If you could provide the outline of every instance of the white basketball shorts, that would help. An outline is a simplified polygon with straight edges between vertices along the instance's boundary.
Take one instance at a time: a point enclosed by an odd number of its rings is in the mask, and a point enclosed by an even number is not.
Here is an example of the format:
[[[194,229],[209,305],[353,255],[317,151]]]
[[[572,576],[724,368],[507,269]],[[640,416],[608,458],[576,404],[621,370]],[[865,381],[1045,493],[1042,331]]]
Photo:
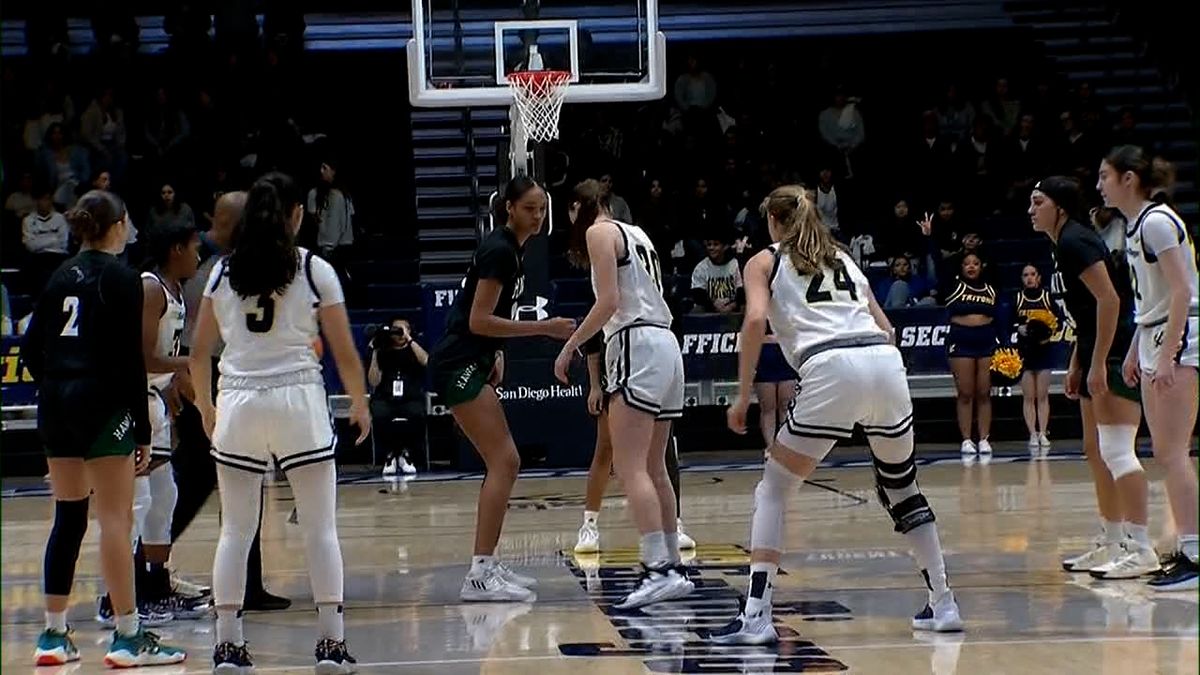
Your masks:
[[[799,383],[785,422],[778,433],[777,441],[787,448],[821,460],[838,441],[851,438],[856,425],[861,425],[868,436],[897,438],[911,430],[913,411],[906,372],[900,352],[892,345],[882,344],[834,349],[817,354],[805,362],[798,371]]]
[[[288,385],[264,389],[222,389],[218,395],[212,455],[218,463],[256,473],[266,473],[273,456],[284,471],[333,458],[335,454],[335,437],[323,384],[309,383]]]
[[[1152,375],[1161,352],[1167,346],[1163,344],[1166,322],[1159,325],[1140,327],[1138,336],[1139,360],[1140,367],[1145,374]],[[1200,320],[1193,315],[1186,319],[1181,343],[1176,350],[1175,361],[1181,365],[1200,368],[1200,334],[1198,334],[1198,324]]]
[[[656,419],[676,419],[683,416],[684,380],[683,361],[677,340],[669,329],[650,325],[639,325],[625,328],[613,335],[606,344],[605,363],[608,393],[621,393],[626,404],[635,409],[654,415]]]
[[[151,445],[151,459],[170,459],[172,454],[172,420],[166,402],[161,393],[156,389],[149,389],[147,395],[149,418],[152,432]]]

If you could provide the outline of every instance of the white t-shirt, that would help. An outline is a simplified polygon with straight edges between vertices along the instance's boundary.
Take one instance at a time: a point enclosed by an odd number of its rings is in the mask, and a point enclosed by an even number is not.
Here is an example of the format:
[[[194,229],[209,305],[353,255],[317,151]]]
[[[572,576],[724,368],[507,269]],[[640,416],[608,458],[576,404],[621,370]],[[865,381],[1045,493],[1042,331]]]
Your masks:
[[[35,211],[26,216],[22,225],[22,239],[25,246],[31,253],[57,253],[64,254],[68,253],[68,248],[70,225],[63,215],[56,211],[52,211],[44,217]]]
[[[333,267],[321,258],[303,248],[298,248],[298,270],[292,282],[282,294],[242,298],[231,288],[227,272],[228,257],[213,267],[204,293],[211,301],[225,347],[220,360],[220,372],[223,377],[254,378],[274,377],[306,371],[320,372],[321,366],[312,346],[319,334],[318,308],[345,303],[343,291]]]
[[[715,303],[720,300],[732,301],[736,299],[738,290],[743,287],[742,275],[736,259],[731,258],[723,264],[716,264],[706,257],[697,264],[692,274],[691,289],[704,289],[711,301]]]
[[[1166,205],[1151,205],[1146,207],[1136,221],[1126,232],[1127,243],[1126,254],[1130,263],[1135,301],[1135,320],[1138,325],[1151,326],[1166,322],[1169,312],[1171,288],[1158,263],[1159,256],[1164,252],[1176,247],[1184,247],[1184,263],[1189,286],[1189,314],[1196,314],[1198,307],[1198,289],[1196,255],[1191,237],[1181,218]]]

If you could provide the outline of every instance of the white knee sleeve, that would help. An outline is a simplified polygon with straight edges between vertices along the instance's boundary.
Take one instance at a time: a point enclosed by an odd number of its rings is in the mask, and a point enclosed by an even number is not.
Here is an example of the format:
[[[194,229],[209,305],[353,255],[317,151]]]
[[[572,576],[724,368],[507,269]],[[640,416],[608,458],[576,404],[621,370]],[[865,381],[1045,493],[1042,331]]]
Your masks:
[[[1129,474],[1144,471],[1136,455],[1136,441],[1137,427],[1130,425],[1098,425],[1098,444],[1101,457],[1115,479],[1119,479]]]
[[[214,604],[219,607],[241,607],[245,595],[248,557],[252,542],[258,527],[262,495],[262,475],[218,464],[217,469],[221,507],[221,526],[213,566],[213,588]]]
[[[171,541],[171,530],[173,514],[178,495],[171,464],[169,462],[154,469],[148,477],[151,501],[145,517],[141,535],[143,543],[153,545],[169,545]]]
[[[148,476],[137,476],[134,482],[133,517],[133,530],[131,534],[131,542],[135,549],[138,538],[142,536],[146,526],[146,518],[152,503],[150,480]]]
[[[304,536],[313,598],[316,604],[339,604],[343,601],[344,578],[344,565],[337,533],[336,516],[336,468],[331,460],[294,468],[286,473],[294,495]]]
[[[751,541],[752,550],[763,549],[782,552],[783,548],[784,517],[788,498],[801,480],[774,459],[768,459],[764,469],[764,474],[755,491],[755,506],[752,520]]]

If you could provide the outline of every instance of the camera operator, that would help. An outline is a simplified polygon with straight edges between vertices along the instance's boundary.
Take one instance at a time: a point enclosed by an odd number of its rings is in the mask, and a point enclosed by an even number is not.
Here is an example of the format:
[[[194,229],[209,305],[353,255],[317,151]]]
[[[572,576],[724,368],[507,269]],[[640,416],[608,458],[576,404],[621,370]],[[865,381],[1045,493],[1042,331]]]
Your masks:
[[[377,328],[371,338],[371,353],[368,380],[372,388],[370,407],[377,443],[388,450],[382,474],[387,476],[399,474],[414,475],[416,471],[408,452],[423,447],[426,408],[425,385],[425,372],[429,354],[414,340],[410,323],[403,318],[395,318],[389,323]]]

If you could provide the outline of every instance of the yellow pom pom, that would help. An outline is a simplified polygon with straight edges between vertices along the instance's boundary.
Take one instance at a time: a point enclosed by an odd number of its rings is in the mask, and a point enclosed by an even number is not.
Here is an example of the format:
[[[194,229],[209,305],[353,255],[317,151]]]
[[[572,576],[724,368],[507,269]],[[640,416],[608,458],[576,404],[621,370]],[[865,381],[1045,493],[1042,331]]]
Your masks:
[[[1053,313],[1047,310],[1039,309],[1030,311],[1027,315],[1028,320],[1033,321],[1038,321],[1046,325],[1052,334],[1056,333],[1058,328],[1058,319]]]
[[[1016,350],[1011,348],[1003,348],[996,351],[992,358],[990,370],[1010,379],[1020,376],[1023,366],[1022,360]]]

